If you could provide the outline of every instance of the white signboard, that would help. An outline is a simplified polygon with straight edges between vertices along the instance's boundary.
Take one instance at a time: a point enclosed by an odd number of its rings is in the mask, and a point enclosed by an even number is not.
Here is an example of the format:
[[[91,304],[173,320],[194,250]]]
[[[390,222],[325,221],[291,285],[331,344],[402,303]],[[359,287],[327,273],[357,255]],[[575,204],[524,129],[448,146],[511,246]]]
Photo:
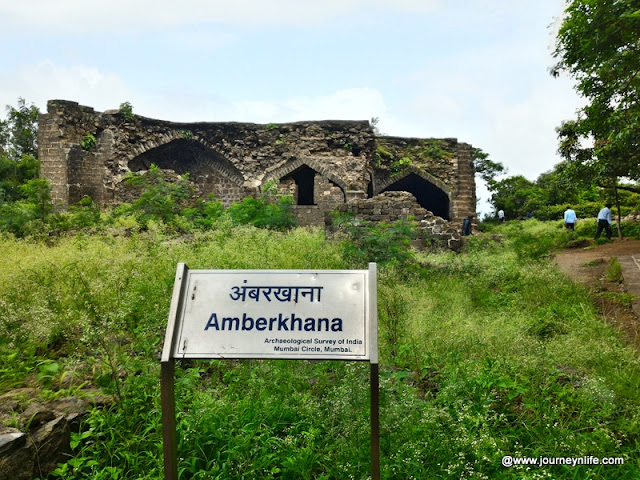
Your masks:
[[[270,270],[189,270],[185,268],[184,274],[176,284],[179,294],[174,293],[172,312],[175,317],[173,328],[168,328],[167,339],[172,347],[169,356],[175,358],[256,358],[371,360],[372,348],[377,363],[377,338],[372,338],[372,324],[372,313],[375,309],[375,293],[370,270],[337,271],[333,270],[310,271]]]

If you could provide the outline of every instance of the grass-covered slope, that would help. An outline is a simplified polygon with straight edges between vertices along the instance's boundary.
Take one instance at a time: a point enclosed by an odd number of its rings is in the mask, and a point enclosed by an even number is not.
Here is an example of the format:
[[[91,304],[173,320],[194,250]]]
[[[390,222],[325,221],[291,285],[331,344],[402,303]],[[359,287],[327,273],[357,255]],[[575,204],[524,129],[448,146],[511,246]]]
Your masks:
[[[528,236],[519,236],[517,241],[472,248],[462,255],[440,254],[423,258],[422,266],[381,266],[379,276],[381,375],[381,466],[384,479],[640,478],[640,362],[636,353],[622,343],[618,334],[601,320],[586,292],[563,277],[549,262],[526,260]],[[26,384],[40,386],[42,398],[81,394],[84,381],[100,387],[117,399],[111,409],[93,412],[73,440],[75,459],[57,469],[57,477],[79,479],[162,478],[162,456],[159,359],[177,262],[186,262],[190,268],[257,268],[332,269],[363,267],[343,259],[341,244],[325,241],[323,233],[299,229],[284,234],[247,227],[229,227],[181,238],[152,233],[123,236],[105,234],[57,239],[53,244],[24,240],[0,239],[0,393]],[[288,361],[190,361],[178,366],[176,385],[181,478],[258,479],[366,479],[369,474],[368,365],[360,363]],[[623,466],[590,466],[502,467],[503,455],[540,457],[614,456],[626,459]]]

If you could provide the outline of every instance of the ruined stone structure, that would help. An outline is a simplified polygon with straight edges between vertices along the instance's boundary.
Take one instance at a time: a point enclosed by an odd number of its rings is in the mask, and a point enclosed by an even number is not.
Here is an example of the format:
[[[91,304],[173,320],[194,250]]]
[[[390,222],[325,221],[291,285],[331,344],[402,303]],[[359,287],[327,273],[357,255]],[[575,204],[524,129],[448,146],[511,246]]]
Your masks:
[[[73,204],[86,195],[102,205],[125,200],[126,189],[123,181],[130,172],[146,171],[153,164],[180,174],[186,173],[202,195],[213,194],[227,205],[258,192],[271,180],[279,182],[279,191],[291,193],[296,201],[296,215],[301,225],[323,225],[327,212],[347,203],[374,197],[386,191],[408,191],[414,196],[420,207],[447,221],[458,231],[465,216],[475,212],[475,184],[471,146],[453,139],[419,139],[376,136],[368,121],[316,121],[261,125],[248,123],[177,123],[130,115],[118,110],[102,112],[69,101],[53,100],[48,102],[48,111],[39,118],[39,153],[43,176],[51,181],[53,201],[65,207]],[[91,134],[97,141],[94,147],[83,143]]]
[[[413,195],[404,191],[387,191],[369,199],[358,199],[348,203],[339,205],[336,210],[341,213],[353,215],[355,221],[351,225],[356,225],[361,221],[372,223],[383,221],[387,223],[402,219],[413,218],[417,224],[416,235],[412,242],[415,247],[422,248],[426,245],[433,244],[453,250],[458,252],[462,245],[462,241],[459,229],[453,227],[451,223],[437,216],[421,207]],[[338,231],[341,229],[333,226],[331,231]]]

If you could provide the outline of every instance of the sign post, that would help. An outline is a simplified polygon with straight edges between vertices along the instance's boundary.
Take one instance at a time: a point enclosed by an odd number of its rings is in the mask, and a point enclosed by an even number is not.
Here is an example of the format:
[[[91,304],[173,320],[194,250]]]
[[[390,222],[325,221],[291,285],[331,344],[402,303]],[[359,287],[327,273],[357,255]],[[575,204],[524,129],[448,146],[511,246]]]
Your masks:
[[[171,480],[177,479],[177,459],[174,386],[175,359],[285,359],[369,361],[371,366],[371,432],[372,480],[380,479],[379,452],[379,403],[377,328],[377,282],[376,263],[371,263],[368,270],[191,270],[183,263],[178,265],[162,357],[161,397],[162,401],[165,478]]]

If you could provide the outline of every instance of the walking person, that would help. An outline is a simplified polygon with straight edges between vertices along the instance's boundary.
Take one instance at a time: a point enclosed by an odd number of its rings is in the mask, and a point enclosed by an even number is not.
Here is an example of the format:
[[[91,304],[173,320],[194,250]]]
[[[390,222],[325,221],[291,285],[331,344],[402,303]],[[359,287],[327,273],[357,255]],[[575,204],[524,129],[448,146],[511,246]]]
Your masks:
[[[575,223],[577,222],[577,216],[574,210],[569,206],[567,206],[565,211],[564,214],[564,218],[565,228],[570,229],[568,230],[574,231],[575,227]]]
[[[606,230],[607,239],[611,241],[612,233],[612,227],[611,229],[612,221],[611,204],[607,203],[604,208],[599,211],[597,218],[597,229],[594,240],[597,240],[600,236],[603,230]]]
[[[505,213],[503,209],[500,209],[498,212],[498,216],[500,224],[505,222]]]

